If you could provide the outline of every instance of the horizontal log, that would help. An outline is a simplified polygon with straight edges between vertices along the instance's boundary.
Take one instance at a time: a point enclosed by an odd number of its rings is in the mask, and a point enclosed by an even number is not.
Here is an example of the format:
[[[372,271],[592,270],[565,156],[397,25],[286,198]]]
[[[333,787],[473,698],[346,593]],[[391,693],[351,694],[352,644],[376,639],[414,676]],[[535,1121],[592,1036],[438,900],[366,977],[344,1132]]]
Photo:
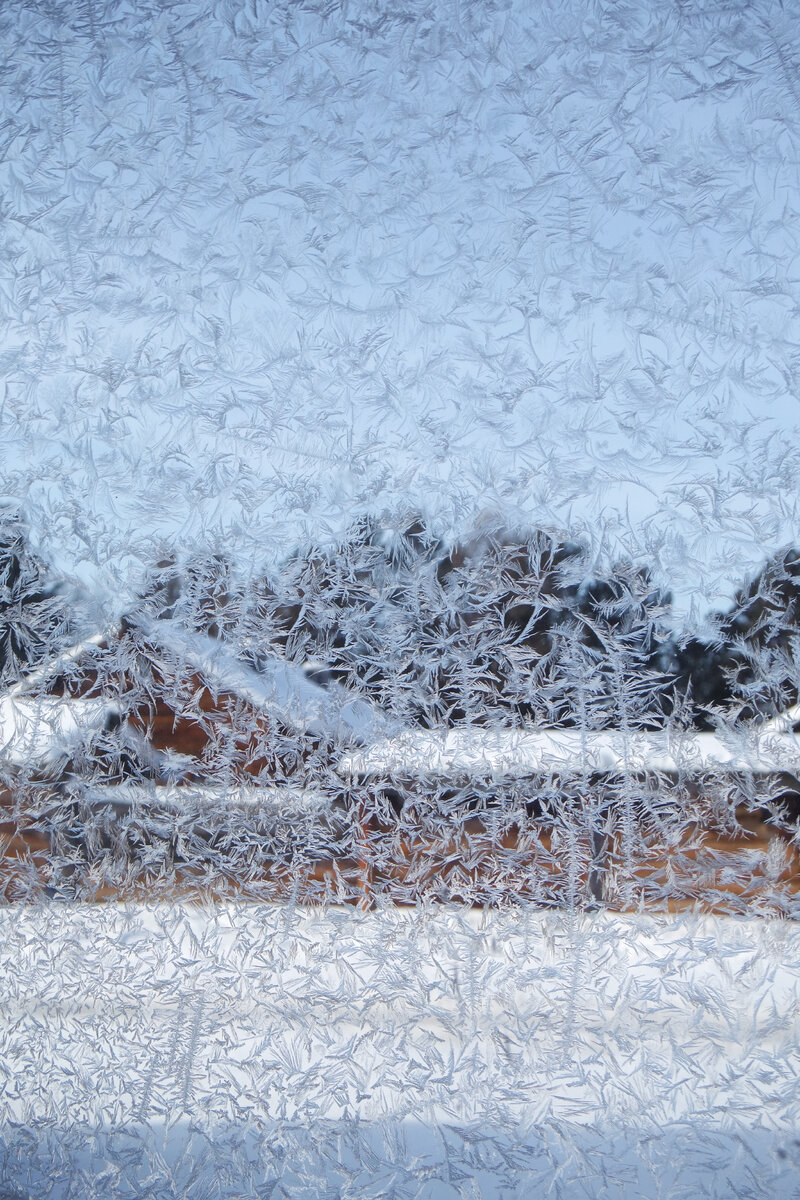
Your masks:
[[[145,827],[137,844],[101,845],[81,846],[77,837],[54,843],[52,826],[35,815],[47,811],[47,791],[41,785],[21,800],[8,790],[0,795],[6,818],[0,824],[0,899],[9,903],[48,890],[98,899],[189,895],[234,895],[303,903],[384,901],[405,904],[436,899],[483,905],[519,900],[541,905],[584,908],[601,903],[612,910],[695,910],[712,912],[797,913],[800,909],[800,855],[791,830],[768,823],[764,814],[739,808],[735,827],[724,829],[695,821],[657,833],[642,820],[624,821],[621,811],[605,810],[602,829],[593,810],[576,802],[557,820],[520,811],[510,815],[502,810],[452,814],[450,819],[419,802],[396,814],[364,788],[349,814],[339,807],[336,828],[326,832],[317,813],[325,798],[316,796],[307,812],[300,807],[289,820],[286,856],[276,857],[281,816],[277,793],[254,787],[230,794],[237,800],[226,815],[221,788],[209,790],[209,811],[217,815],[200,837],[204,790],[198,788],[193,809],[185,816],[165,803],[164,836],[148,837]],[[350,841],[351,850],[343,855],[325,851],[326,837],[332,846]],[[149,790],[144,787],[137,805],[146,815]],[[269,812],[274,825],[264,825],[266,796],[273,795]],[[97,803],[101,818],[105,806],[113,833],[113,806]],[[50,806],[55,810],[66,801],[53,793]],[[164,795],[183,795],[178,784]],[[179,836],[187,840],[184,863]],[[57,877],[53,867],[67,860]]]

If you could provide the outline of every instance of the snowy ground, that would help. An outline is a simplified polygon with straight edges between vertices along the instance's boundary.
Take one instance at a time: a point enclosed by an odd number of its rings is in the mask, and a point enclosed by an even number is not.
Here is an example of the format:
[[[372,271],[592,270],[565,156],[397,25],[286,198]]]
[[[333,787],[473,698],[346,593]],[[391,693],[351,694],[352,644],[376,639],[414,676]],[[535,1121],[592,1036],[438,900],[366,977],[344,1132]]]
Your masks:
[[[800,1187],[800,1130],[797,1081],[800,1070],[800,929],[790,922],[543,913],[523,908],[487,914],[445,909],[311,912],[261,906],[191,907],[52,906],[2,910],[0,1073],[0,1194],[4,1197],[385,1197],[453,1200],[457,1197],[795,1197]]]

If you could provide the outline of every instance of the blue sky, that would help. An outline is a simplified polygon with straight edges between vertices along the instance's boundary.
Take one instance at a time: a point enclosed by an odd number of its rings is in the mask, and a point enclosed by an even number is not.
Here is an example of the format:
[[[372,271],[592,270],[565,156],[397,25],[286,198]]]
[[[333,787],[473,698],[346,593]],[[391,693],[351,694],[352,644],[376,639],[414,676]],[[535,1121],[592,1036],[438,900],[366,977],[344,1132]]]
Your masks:
[[[0,492],[27,512],[37,546],[58,571],[90,587],[108,612],[121,609],[159,548],[206,544],[234,555],[243,573],[280,558],[308,535],[333,540],[358,513],[421,509],[441,531],[459,532],[485,510],[584,537],[602,560],[626,555],[646,561],[675,594],[680,614],[718,604],[772,551],[798,537],[798,486],[800,53],[795,15],[770,2],[743,6],[553,3],[342,4],[149,2],[46,6],[9,0],[0,13],[3,130],[0,301],[3,388]]]

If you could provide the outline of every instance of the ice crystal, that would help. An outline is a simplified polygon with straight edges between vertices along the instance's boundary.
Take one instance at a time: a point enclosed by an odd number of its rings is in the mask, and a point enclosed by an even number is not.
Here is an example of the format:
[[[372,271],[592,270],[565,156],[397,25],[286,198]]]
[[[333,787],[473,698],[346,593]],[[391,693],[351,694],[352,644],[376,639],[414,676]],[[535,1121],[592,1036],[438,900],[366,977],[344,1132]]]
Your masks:
[[[661,1196],[794,1194],[797,1176],[797,920],[800,908],[800,558],[798,546],[797,20],[782,4],[426,3],[151,0],[7,0],[0,9],[0,208],[3,395],[0,410],[0,874],[4,1024],[0,1044],[0,1196]]]

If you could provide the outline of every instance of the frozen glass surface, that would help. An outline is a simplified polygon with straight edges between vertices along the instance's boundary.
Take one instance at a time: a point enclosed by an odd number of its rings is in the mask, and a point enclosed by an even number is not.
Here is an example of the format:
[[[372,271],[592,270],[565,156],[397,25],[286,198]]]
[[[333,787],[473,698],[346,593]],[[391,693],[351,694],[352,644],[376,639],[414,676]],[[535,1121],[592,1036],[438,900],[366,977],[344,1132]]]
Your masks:
[[[798,439],[800,46],[796,11],[781,3],[383,2],[8,0],[0,7],[0,364],[0,884],[7,1050],[0,1099],[0,1196],[266,1195],[529,1196],[752,1196],[796,1189],[797,918],[800,913],[800,443]],[[125,1040],[119,1006],[145,1015],[154,1004],[153,1042]],[[252,1020],[246,996],[262,964],[270,1020]],[[691,1127],[699,1156],[674,1148]]]

